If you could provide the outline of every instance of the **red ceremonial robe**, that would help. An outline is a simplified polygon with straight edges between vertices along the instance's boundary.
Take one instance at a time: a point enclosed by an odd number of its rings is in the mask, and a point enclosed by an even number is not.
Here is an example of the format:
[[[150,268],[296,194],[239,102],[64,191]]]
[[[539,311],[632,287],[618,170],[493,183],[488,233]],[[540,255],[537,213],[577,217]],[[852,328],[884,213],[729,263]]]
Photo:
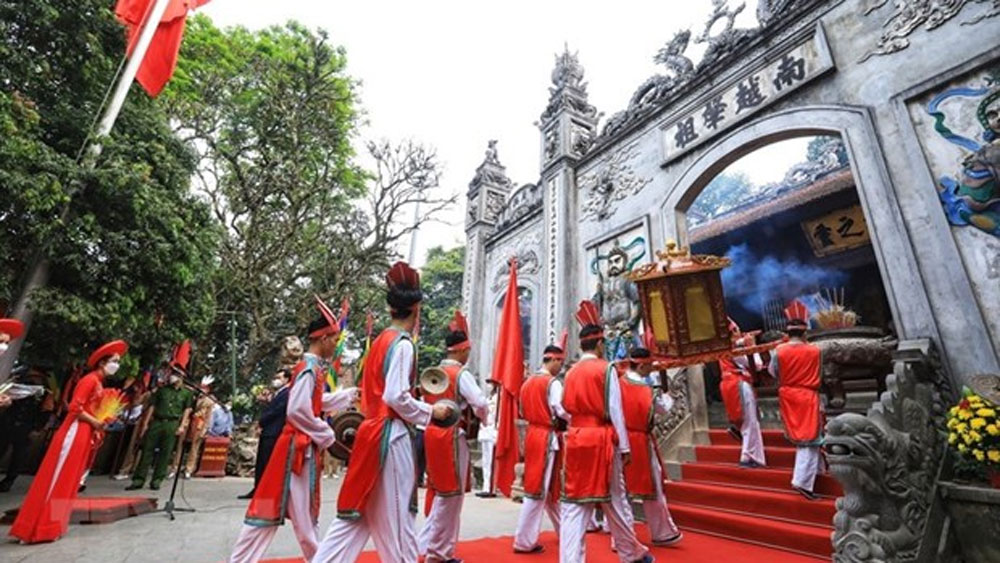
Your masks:
[[[654,389],[645,383],[634,381],[623,375],[620,380],[624,418],[629,440],[632,462],[624,467],[624,474],[627,490],[630,496],[644,499],[653,500],[657,498],[655,484],[653,480],[653,464],[660,464],[657,446],[651,433],[654,421]]]
[[[753,377],[749,372],[741,368],[730,358],[723,358],[719,363],[721,371],[720,392],[725,408],[728,420],[733,424],[738,426],[742,424],[743,414],[740,385],[741,380],[753,385]]]
[[[778,393],[780,411],[787,439],[797,445],[805,446],[819,444],[823,421],[819,391],[821,383],[821,351],[817,346],[804,342],[790,342],[778,346],[775,351],[778,369],[779,389]]]
[[[520,388],[520,406],[523,419],[528,423],[524,443],[524,462],[523,485],[526,497],[541,500],[544,491],[545,473],[549,449],[553,436],[562,441],[554,425],[554,415],[551,411],[548,402],[549,389],[555,378],[547,373],[539,373],[526,380]],[[554,476],[561,473],[562,458],[561,449],[556,451],[550,479],[549,498],[554,501],[558,501],[559,489],[555,484]]]
[[[90,413],[100,399],[103,388],[101,373],[94,371],[81,378],[74,388],[67,415],[53,437],[9,533],[12,537],[27,543],[54,541],[66,533],[73,505],[83,473],[88,467],[95,434],[93,427],[88,423],[78,419],[77,415],[85,410]]]
[[[566,374],[563,405],[572,418],[565,438],[562,501],[577,503],[610,502],[610,480],[616,437],[609,416],[608,398],[610,378],[617,376],[615,370],[607,361],[597,358],[587,358],[576,363]]]
[[[391,420],[400,418],[382,399],[385,386],[385,375],[388,370],[394,346],[402,339],[410,339],[409,334],[391,327],[384,330],[372,343],[363,368],[362,402],[361,409],[366,418],[358,428],[346,474],[338,499],[338,519],[359,520],[381,472],[388,447],[388,431]],[[410,378],[411,388],[415,381],[416,367],[414,363]],[[411,510],[416,511],[415,497],[411,497]]]
[[[320,503],[320,481],[318,477],[322,471],[323,452],[310,436],[295,427],[290,421],[286,421],[281,433],[277,439],[270,458],[246,513],[245,524],[262,527],[281,525],[287,516],[287,504],[291,473],[299,474],[303,471],[310,471],[310,509],[314,522],[318,520]],[[308,355],[293,368],[292,387],[303,377],[313,377],[312,411],[314,416],[321,417],[326,370],[313,355]],[[312,457],[307,461],[305,452],[312,447]]]
[[[434,495],[455,496],[465,493],[461,488],[461,473],[463,469],[459,467],[458,450],[459,446],[458,441],[462,436],[458,430],[458,425],[446,428],[430,424],[424,431],[424,442],[428,488],[428,492],[425,498],[425,515],[429,514]],[[448,388],[440,394],[424,394],[423,400],[432,405],[443,398],[459,403],[460,397],[458,380],[462,366],[455,364],[443,364],[438,367],[448,375]]]

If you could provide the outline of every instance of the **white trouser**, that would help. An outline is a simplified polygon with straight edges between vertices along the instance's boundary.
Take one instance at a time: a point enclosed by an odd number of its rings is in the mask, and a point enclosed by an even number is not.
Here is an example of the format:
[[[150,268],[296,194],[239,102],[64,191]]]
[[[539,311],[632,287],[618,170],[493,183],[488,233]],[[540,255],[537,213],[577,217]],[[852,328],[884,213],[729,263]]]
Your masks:
[[[647,525],[650,530],[653,542],[665,541],[677,536],[680,532],[670,514],[663,488],[663,483],[662,469],[658,460],[655,460],[652,466],[653,477],[657,499],[643,500],[643,508]]]
[[[482,457],[482,468],[483,482],[481,491],[485,493],[492,492],[492,470],[495,441],[481,441],[480,445]]]
[[[517,523],[513,546],[515,550],[528,551],[536,545],[541,528],[543,512],[547,513],[557,534],[560,530],[560,509],[558,501],[552,500],[549,493],[552,485],[551,481],[553,465],[557,452],[550,450],[547,454],[541,499],[524,498]]]
[[[287,509],[289,518],[306,561],[310,561],[317,550],[318,536],[318,526],[312,517],[310,506],[310,469],[313,460],[307,458],[300,474],[292,473],[290,477]],[[244,524],[238,537],[229,561],[233,563],[254,563],[262,559],[280,526],[255,526]]]
[[[355,521],[334,518],[311,563],[348,563],[357,561],[370,536],[373,540],[380,560],[384,562],[415,563],[418,558],[415,530],[415,515],[408,510],[415,480],[415,463],[412,443],[401,422],[395,420],[389,430],[392,434],[384,464],[361,518]]]
[[[821,452],[819,446],[797,446],[796,451],[794,469],[792,480],[792,486],[811,491],[813,490],[816,477],[820,470]]]
[[[430,512],[417,538],[418,552],[422,555],[426,555],[428,562],[449,560],[454,557],[455,548],[459,535],[462,509],[468,472],[469,456],[467,441],[461,435],[458,444],[458,451],[460,486],[459,494],[451,496],[434,495]]]
[[[647,551],[636,538],[633,527],[634,521],[625,488],[620,455],[617,451],[613,457],[610,487],[611,502],[600,504],[610,529],[619,560],[623,563],[629,563],[642,558]],[[591,520],[597,503],[580,504],[561,502],[560,539],[560,563],[582,563],[586,561],[585,535],[588,524]]]
[[[765,455],[760,423],[758,415],[756,398],[752,387],[747,381],[740,381],[739,386],[743,416],[741,428],[742,440],[742,447],[740,461],[745,462],[751,461],[761,465],[766,465]]]

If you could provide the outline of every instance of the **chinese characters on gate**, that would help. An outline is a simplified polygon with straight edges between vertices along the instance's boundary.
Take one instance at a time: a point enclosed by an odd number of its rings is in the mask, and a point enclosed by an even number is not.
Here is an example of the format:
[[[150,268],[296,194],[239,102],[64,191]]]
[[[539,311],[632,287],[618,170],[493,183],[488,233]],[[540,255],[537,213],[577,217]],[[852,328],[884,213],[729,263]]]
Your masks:
[[[664,129],[665,157],[669,161],[718,133],[729,125],[748,116],[834,66],[822,32],[818,29],[809,39],[772,60],[768,65],[738,79],[720,91],[710,96],[697,107],[680,116]]]

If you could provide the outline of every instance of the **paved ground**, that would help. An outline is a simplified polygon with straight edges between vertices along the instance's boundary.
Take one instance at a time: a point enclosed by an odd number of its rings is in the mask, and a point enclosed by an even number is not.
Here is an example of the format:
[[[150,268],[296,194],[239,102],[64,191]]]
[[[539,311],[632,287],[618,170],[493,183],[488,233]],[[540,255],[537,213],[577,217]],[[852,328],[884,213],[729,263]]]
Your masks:
[[[250,489],[251,479],[227,477],[223,479],[194,479],[181,482],[176,499],[177,505],[195,507],[196,513],[179,513],[172,523],[164,513],[154,513],[101,525],[71,525],[66,536],[54,543],[29,546],[0,541],[0,562],[164,562],[183,561],[193,563],[219,562],[226,558],[240,528],[247,502],[235,498]],[[461,537],[465,539],[513,534],[520,505],[503,498],[480,499],[470,494],[466,498]],[[123,491],[128,481],[112,481],[104,475],[90,478],[85,496],[120,496],[129,495],[159,497],[161,508],[169,496],[169,489],[157,491]],[[341,478],[324,479],[320,523],[321,537],[334,516],[336,499]],[[289,524],[278,533],[268,553],[269,557],[297,556],[301,553]],[[10,493],[0,493],[0,512],[18,506],[30,482],[29,476],[21,476]],[[0,526],[0,536],[6,540],[9,526]],[[418,531],[423,518],[418,518]]]

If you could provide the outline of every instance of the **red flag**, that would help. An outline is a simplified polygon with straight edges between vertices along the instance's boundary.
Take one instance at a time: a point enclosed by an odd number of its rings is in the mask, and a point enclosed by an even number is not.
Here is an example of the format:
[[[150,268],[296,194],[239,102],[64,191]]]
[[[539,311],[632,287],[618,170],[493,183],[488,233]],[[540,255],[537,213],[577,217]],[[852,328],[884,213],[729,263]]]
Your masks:
[[[499,327],[492,373],[490,380],[501,385],[499,401],[498,435],[495,456],[495,477],[496,487],[506,496],[510,496],[515,474],[515,466],[519,457],[518,434],[516,424],[519,394],[524,374],[524,364],[521,322],[519,308],[516,260],[511,259],[510,275]]]
[[[175,69],[188,11],[205,4],[210,0],[171,0],[160,22],[136,75],[136,80],[150,96],[155,97],[160,93],[172,76]],[[146,19],[156,0],[118,0],[114,11],[118,18],[128,29],[128,47],[127,52],[131,54]]]

